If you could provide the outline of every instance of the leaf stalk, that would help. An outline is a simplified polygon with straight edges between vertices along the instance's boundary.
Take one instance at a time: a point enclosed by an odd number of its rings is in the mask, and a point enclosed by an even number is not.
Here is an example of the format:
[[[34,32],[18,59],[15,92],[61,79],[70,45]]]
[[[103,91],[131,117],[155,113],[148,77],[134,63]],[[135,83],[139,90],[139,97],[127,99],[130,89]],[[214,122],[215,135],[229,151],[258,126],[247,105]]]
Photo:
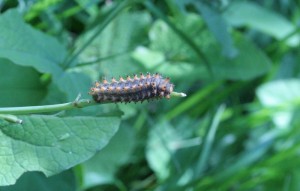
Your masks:
[[[80,99],[80,94],[73,102],[69,102],[60,104],[47,105],[35,106],[13,107],[6,107],[0,108],[0,115],[3,114],[17,115],[34,114],[40,113],[57,112],[61,111],[87,107],[96,105],[101,104],[112,103],[114,102],[108,101],[98,103],[92,100],[86,99]],[[183,93],[173,92],[172,91],[171,96],[172,97],[184,97],[187,95]]]

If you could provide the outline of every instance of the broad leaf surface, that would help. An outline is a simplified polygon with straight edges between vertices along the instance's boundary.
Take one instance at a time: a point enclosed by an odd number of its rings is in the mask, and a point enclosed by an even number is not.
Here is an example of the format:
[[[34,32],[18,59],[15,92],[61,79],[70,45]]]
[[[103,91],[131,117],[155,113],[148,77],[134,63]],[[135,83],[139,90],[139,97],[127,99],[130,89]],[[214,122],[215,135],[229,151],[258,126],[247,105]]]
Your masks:
[[[177,19],[177,26],[183,31],[189,31],[185,33],[195,42],[205,55],[211,67],[215,78],[218,79],[245,80],[257,77],[265,73],[270,69],[271,63],[263,53],[255,45],[238,34],[239,33],[232,35],[234,40],[234,47],[237,47],[238,53],[232,57],[223,57],[222,49],[218,42],[207,29],[204,28],[204,23],[199,16],[192,14],[188,14]],[[157,21],[151,29],[149,34],[151,42],[151,49],[137,49],[134,54],[134,58],[136,59],[148,68],[150,67],[151,63],[148,58],[142,59],[143,55],[153,55],[154,57],[152,64],[157,70],[167,74],[173,74],[182,75],[195,72],[203,78],[208,75],[206,70],[204,72],[200,66],[202,66],[198,56],[191,49],[184,40],[179,37],[167,24],[162,21]],[[198,68],[194,69],[196,65]],[[261,68],[258,71],[257,68]]]
[[[0,187],[0,191],[22,191],[26,190],[35,191],[51,191],[55,190],[72,191],[76,190],[76,181],[75,176],[72,170],[68,170],[61,173],[60,174],[49,177],[44,177],[46,176],[41,173],[35,172],[28,172],[23,174],[18,180],[15,185]]]
[[[231,4],[225,12],[224,16],[228,23],[234,26],[247,26],[265,33],[279,40],[283,39],[289,35],[294,31],[295,31],[297,27],[291,23],[291,22],[275,12],[272,11],[259,6],[259,5],[252,2],[246,1],[240,2],[238,1]],[[286,41],[289,46],[295,46],[299,45],[300,39],[300,35],[294,35]]]
[[[213,71],[217,78],[225,79],[238,80],[248,80],[260,76],[264,74],[271,69],[271,63],[267,56],[261,51],[250,41],[245,38],[239,34],[235,34],[235,46],[239,49],[239,53],[233,58],[228,58],[220,56],[221,57],[214,57],[212,52],[210,56],[210,60],[213,64],[212,65]],[[221,51],[216,50],[217,53]]]
[[[89,160],[82,164],[83,174],[83,187],[86,188],[101,184],[112,183],[115,181],[115,174],[118,168],[127,161],[132,153],[133,147],[135,142],[133,129],[131,127],[121,126],[119,130],[106,147],[94,156]]]
[[[62,72],[61,65],[66,54],[66,50],[57,40],[34,29],[29,25],[24,22],[20,14],[15,10],[7,10],[4,14],[0,15],[0,24],[1,28],[0,33],[0,58],[5,58],[11,60],[13,63],[24,66],[30,66],[34,68],[38,71],[42,73],[51,73],[54,77],[58,77]]]
[[[290,123],[292,119],[294,111],[300,102],[300,81],[297,79],[287,79],[283,80],[280,80],[267,83],[260,86],[257,90],[257,95],[260,101],[265,107],[270,108],[274,111],[273,118],[273,122],[278,126],[276,127],[286,128],[290,127]],[[272,109],[277,108],[278,109]]]
[[[227,57],[230,58],[236,56],[237,52],[236,48],[234,47],[232,39],[227,29],[228,28],[226,23],[223,17],[219,14],[213,10],[204,3],[201,3],[201,1],[195,3],[195,7],[197,8],[200,13],[202,13],[204,21],[205,21],[209,29],[218,41],[222,46],[222,54]]]
[[[19,116],[24,121],[23,124],[14,124],[3,121],[0,121],[0,143],[1,147],[0,156],[0,185],[9,185],[15,183],[16,179],[25,172],[30,171],[41,171],[47,176],[53,175],[70,168],[88,159],[105,146],[118,129],[120,121],[118,117],[83,117],[81,116],[61,118],[53,116],[42,116],[35,115],[31,116]]]
[[[41,74],[39,73],[31,67],[18,66],[6,59],[0,59],[0,78],[1,76],[0,85],[1,92],[0,95],[0,107],[37,105],[39,104],[46,94],[46,89],[42,82],[40,78]]]
[[[91,98],[91,97],[88,93],[91,87],[91,81],[89,77],[82,73],[72,72],[65,72],[59,79],[56,83],[56,84],[61,91],[66,95],[68,101],[74,100],[78,94],[81,94],[81,98]]]
[[[170,174],[171,172],[171,166],[170,168],[169,164],[171,161],[175,151],[170,143],[170,141],[174,141],[174,142],[181,139],[180,135],[167,123],[161,123],[153,128],[151,131],[147,147],[146,156],[149,165],[156,174],[159,179],[162,180],[166,179]]]
[[[174,126],[167,121],[162,122],[158,124],[154,127],[151,130],[147,144],[146,157],[150,167],[155,173],[160,180],[165,180],[170,174],[174,179],[176,176],[176,184],[180,184],[179,178],[183,176],[184,181],[185,181],[193,176],[190,170],[184,171],[182,169],[191,168],[195,168],[193,161],[196,158],[199,157],[200,144],[200,140],[194,134],[195,129],[199,128],[199,123],[192,123],[186,118],[181,118],[183,119]]]
[[[130,56],[130,53],[134,48],[137,44],[141,44],[142,37],[146,35],[146,28],[150,23],[150,15],[147,13],[143,13],[143,12],[131,14],[126,12],[111,22],[105,29],[89,46],[85,51],[81,54],[80,59],[81,62],[87,62],[106,57],[113,56],[109,59],[104,59],[99,61],[99,65],[95,67],[96,69],[96,73],[104,77],[103,75],[108,78],[115,77],[127,75],[139,71],[137,70],[138,66],[133,62]],[[82,38],[78,42],[78,46],[79,46],[94,33],[97,28],[91,30]]]

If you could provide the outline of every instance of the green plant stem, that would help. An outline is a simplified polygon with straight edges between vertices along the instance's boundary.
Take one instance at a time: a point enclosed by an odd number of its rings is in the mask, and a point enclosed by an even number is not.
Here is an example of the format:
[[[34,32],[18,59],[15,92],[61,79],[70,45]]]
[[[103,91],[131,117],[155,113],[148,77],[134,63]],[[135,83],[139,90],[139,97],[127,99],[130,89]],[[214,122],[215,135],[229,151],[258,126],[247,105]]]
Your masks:
[[[77,102],[71,102],[60,104],[47,105],[37,106],[30,106],[18,107],[14,107],[0,108],[0,114],[11,114],[16,115],[27,114],[40,113],[51,112],[55,112],[77,108],[87,107],[88,106],[95,105],[96,103],[89,100],[80,100]]]
[[[56,112],[67,110],[75,109],[78,108],[82,108],[95,105],[102,104],[111,103],[113,102],[107,101],[99,103],[86,99],[81,99],[83,100],[76,99],[75,101],[66,103],[50,105],[34,106],[14,107],[12,107],[0,108],[0,115],[3,114],[19,115],[39,113]],[[172,91],[171,97],[184,97],[187,95],[183,93],[173,92]],[[8,116],[3,116],[6,117]]]

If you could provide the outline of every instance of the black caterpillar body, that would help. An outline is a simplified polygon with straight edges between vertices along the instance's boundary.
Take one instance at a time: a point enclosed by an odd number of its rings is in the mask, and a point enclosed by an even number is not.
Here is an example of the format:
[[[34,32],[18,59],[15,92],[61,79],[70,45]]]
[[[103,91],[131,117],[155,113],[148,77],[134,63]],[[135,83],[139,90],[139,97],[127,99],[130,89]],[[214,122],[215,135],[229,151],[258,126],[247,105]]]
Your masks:
[[[104,79],[102,83],[96,82],[95,83],[94,87],[92,87],[90,93],[93,97],[96,102],[103,102],[107,101],[116,102],[135,102],[147,100],[151,100],[155,98],[162,98],[164,97],[169,99],[171,94],[173,90],[174,85],[170,83],[170,78],[164,78],[159,74],[157,73],[153,75],[148,74],[145,76],[141,73],[140,78],[135,74],[132,80],[128,75],[125,81],[121,76],[119,81],[112,77],[111,83]]]

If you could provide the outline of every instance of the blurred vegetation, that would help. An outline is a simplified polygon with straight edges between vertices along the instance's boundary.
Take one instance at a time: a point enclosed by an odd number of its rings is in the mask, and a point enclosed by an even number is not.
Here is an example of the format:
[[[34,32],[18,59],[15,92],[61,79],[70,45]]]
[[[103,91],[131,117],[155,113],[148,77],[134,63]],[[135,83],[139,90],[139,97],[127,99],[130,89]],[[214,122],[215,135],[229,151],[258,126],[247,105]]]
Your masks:
[[[15,1],[5,0],[0,2],[1,13],[0,18],[0,107],[6,107],[62,103],[74,100],[80,91],[85,99],[92,82],[103,77],[108,78],[143,72],[160,73],[171,78],[177,92],[185,92],[188,96],[184,98],[176,98],[140,104],[110,104],[66,112],[62,116],[89,116],[96,120],[107,117],[107,121],[100,121],[93,123],[86,122],[87,126],[103,125],[117,132],[110,140],[108,145],[95,154],[106,143],[91,149],[74,144],[72,147],[85,150],[80,154],[86,156],[77,160],[67,159],[65,166],[44,168],[30,168],[15,158],[23,170],[43,172],[27,172],[20,177],[15,185],[0,187],[0,190],[84,190],[88,191],[107,190],[173,190],[278,190],[283,191],[300,190],[300,86],[300,1],[218,0],[167,0],[163,1],[139,0],[74,0],[70,1],[54,0],[23,0]],[[1,125],[1,136],[11,136],[13,141],[22,140],[22,136],[31,136],[25,133],[21,135]],[[12,173],[12,177],[1,176],[1,183],[10,184],[19,177]],[[109,117],[119,117],[122,112],[120,126],[107,122]],[[15,170],[11,162],[6,160],[9,173]],[[17,146],[8,142],[8,146],[0,140],[0,148]],[[85,137],[87,146],[96,136],[92,138]],[[81,132],[86,133],[91,129],[83,127]],[[53,176],[47,179],[43,173]],[[46,135],[37,134],[46,140]],[[26,155],[20,159],[26,160]]]

